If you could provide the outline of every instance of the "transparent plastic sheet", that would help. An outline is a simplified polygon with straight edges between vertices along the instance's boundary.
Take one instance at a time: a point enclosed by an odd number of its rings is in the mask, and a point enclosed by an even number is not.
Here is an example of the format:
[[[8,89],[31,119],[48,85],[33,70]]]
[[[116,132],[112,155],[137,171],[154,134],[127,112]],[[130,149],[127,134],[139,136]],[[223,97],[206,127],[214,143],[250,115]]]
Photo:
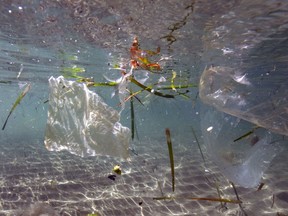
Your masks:
[[[227,67],[218,66],[214,67],[206,68],[202,74],[200,81],[199,94],[202,101],[207,104],[214,106],[219,110],[237,117],[241,118],[279,134],[288,135],[288,83],[286,71],[276,70],[272,71],[269,75],[262,75],[257,71],[244,72],[239,69]]]
[[[288,103],[287,96],[286,80],[283,81],[281,72],[275,72],[271,75],[266,77],[261,76],[258,71],[249,71],[243,72],[244,69],[240,69],[229,67],[217,66],[215,67],[205,68],[200,80],[199,93],[201,100],[205,103],[216,108],[216,110],[210,109],[203,114],[202,119],[202,131],[204,138],[204,144],[209,155],[222,171],[225,176],[232,181],[244,187],[255,187],[259,182],[264,172],[268,167],[273,158],[281,151],[280,139],[276,137],[281,135],[273,135],[270,131],[280,134],[288,135],[287,119],[288,115],[287,107]],[[250,132],[252,133],[236,141],[236,139]]]
[[[119,122],[120,117],[119,112],[108,106],[96,93],[89,90],[85,84],[80,84],[76,82],[66,80],[61,76],[57,78],[51,77],[49,80],[50,91],[48,117],[45,138],[45,145],[48,150],[53,151],[57,151],[66,150],[73,154],[81,156],[107,155],[119,157],[127,159],[129,155],[130,129],[121,125]]]
[[[280,135],[274,135],[266,129],[260,128],[254,131],[252,134],[237,141],[234,140],[252,130],[255,125],[248,122],[227,114],[220,112],[215,109],[210,108],[202,113],[201,127],[204,141],[204,147],[210,158],[220,169],[225,176],[231,181],[244,187],[249,188],[254,187],[258,185],[264,172],[269,166],[273,158],[282,151],[281,143],[281,137],[277,137]]]

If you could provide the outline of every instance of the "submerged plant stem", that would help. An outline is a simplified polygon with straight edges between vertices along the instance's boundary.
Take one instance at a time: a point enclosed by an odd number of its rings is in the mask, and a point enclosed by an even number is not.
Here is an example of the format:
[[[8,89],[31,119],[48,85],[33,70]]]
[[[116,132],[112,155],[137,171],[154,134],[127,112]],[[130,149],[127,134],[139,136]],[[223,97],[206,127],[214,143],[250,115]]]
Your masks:
[[[170,98],[175,98],[174,95],[166,94],[160,92],[153,89],[153,88],[146,86],[142,84],[132,77],[129,78],[131,82],[135,84],[141,88],[149,92],[161,97]]]
[[[255,133],[253,132],[261,127],[257,126],[255,127],[251,130],[243,135],[239,137],[232,141],[235,142],[236,142],[245,138],[246,137],[247,137],[253,133]]]
[[[133,97],[131,97],[130,100],[130,107],[131,123],[131,136],[132,140],[134,140],[135,126],[135,121],[134,116],[135,118],[134,108],[134,104]],[[131,96],[133,94],[131,90],[130,93]]]
[[[235,194],[238,201],[240,201],[239,206],[241,210],[244,215],[244,216],[248,216],[246,212],[242,206],[241,203],[243,202],[241,202],[239,197],[235,186],[233,182],[230,182],[230,183],[232,186]]]
[[[205,170],[206,168],[206,161],[202,150],[198,139],[194,130],[193,127],[191,127],[193,135],[195,139],[199,150],[203,161],[204,162]]]
[[[170,131],[167,127],[165,131],[166,132],[166,136],[169,153],[170,161],[171,170],[172,182],[172,190],[174,193],[175,189],[175,179],[174,166],[174,162],[173,151],[171,138]]]
[[[152,199],[157,200],[165,200],[182,199],[199,200],[207,201],[218,202],[222,202],[238,204],[243,203],[239,200],[235,200],[227,199],[222,198],[224,199],[215,198],[201,197],[182,197],[165,196],[161,197],[155,197]]]
[[[24,97],[30,89],[31,88],[31,84],[28,84],[20,94],[14,103],[8,115],[2,128],[2,130],[4,130],[8,121],[8,120],[10,116],[14,110]]]
[[[119,84],[116,82],[98,82],[100,83],[94,82],[87,82],[87,86],[89,87],[93,87],[91,86],[95,87],[99,87],[99,86],[103,87],[107,86],[105,87],[111,87],[116,86]]]

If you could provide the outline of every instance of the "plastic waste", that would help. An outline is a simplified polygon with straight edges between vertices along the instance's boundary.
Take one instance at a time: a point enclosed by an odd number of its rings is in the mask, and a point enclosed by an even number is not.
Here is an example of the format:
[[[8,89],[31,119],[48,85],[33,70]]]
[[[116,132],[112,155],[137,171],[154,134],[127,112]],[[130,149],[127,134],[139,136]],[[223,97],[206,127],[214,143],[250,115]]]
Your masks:
[[[66,150],[73,154],[81,156],[107,155],[119,157],[126,159],[129,155],[130,129],[121,125],[119,122],[120,117],[119,112],[108,106],[99,95],[89,90],[85,84],[81,84],[74,81],[65,80],[63,76],[57,78],[51,77],[49,80],[50,91],[48,117],[44,144],[49,151],[57,151]]]
[[[201,100],[205,103],[213,106],[219,110],[230,114],[253,123],[257,125],[268,129],[276,133],[288,136],[288,87],[288,80],[285,78],[286,74],[279,70],[276,70],[264,76],[257,71],[243,72],[242,70],[228,67],[217,66],[205,69],[201,76],[199,88],[199,93]]]
[[[281,152],[282,148],[280,144],[279,137],[275,138],[273,134],[267,130],[262,128],[255,130],[250,134],[246,132],[251,131],[255,125],[230,115],[220,112],[215,109],[210,108],[206,112],[204,111],[201,121],[201,128],[203,136],[205,149],[208,154],[210,159],[218,166],[221,171],[230,181],[246,188],[256,187],[259,183],[263,174],[268,167],[275,156]],[[249,134],[238,140],[237,139],[245,134]]]
[[[259,182],[264,172],[269,166],[272,160],[282,149],[280,135],[271,134],[274,132],[279,134],[288,135],[288,127],[287,118],[288,114],[287,79],[282,79],[283,75],[281,70],[276,71],[274,65],[273,74],[263,75],[260,70],[250,69],[225,67],[221,66],[206,68],[200,77],[199,94],[202,101],[216,109],[211,108],[202,115],[201,124],[205,148],[211,159],[215,162],[226,177],[233,182],[245,187],[255,187]]]

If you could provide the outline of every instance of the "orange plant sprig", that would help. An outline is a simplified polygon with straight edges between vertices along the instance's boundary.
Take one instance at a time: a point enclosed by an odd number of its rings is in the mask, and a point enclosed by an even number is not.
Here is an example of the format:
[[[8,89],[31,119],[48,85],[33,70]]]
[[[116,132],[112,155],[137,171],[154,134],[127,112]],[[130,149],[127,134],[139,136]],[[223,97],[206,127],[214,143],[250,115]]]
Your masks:
[[[159,64],[154,62],[150,62],[150,61],[148,58],[148,57],[159,54],[160,52],[160,47],[158,47],[156,51],[146,50],[141,50],[140,47],[139,42],[137,37],[135,37],[133,41],[132,45],[130,49],[130,58],[131,58],[130,62],[131,66],[133,69],[137,69],[139,67],[146,70],[151,71],[149,72],[161,71],[161,68]]]

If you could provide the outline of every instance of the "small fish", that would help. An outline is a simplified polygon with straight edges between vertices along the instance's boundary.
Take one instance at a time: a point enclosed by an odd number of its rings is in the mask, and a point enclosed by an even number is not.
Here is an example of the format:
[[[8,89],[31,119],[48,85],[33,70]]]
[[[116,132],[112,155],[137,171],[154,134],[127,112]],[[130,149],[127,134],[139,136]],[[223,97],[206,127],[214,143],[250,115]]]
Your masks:
[[[8,121],[8,120],[10,116],[14,110],[24,97],[30,89],[31,88],[31,84],[27,84],[25,88],[20,94],[13,105],[8,115],[2,128],[2,130],[4,130]]]

